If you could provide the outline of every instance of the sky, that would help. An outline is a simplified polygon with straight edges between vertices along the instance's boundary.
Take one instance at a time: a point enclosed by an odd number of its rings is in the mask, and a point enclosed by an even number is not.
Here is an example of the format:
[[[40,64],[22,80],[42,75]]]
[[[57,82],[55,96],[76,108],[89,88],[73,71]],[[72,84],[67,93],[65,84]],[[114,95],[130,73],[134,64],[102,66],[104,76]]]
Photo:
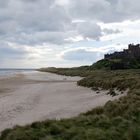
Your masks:
[[[120,51],[127,47],[131,43],[137,44],[140,43],[140,0],[0,0],[0,68],[29,68],[52,67],[72,67],[84,65],[89,65],[103,58],[105,53],[111,53],[115,51]]]

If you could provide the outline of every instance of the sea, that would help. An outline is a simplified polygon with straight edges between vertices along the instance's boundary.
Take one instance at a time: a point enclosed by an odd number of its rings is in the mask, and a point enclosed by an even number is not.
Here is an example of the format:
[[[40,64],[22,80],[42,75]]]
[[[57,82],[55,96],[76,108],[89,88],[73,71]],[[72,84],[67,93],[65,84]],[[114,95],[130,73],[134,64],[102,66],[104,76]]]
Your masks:
[[[35,69],[0,69],[0,78],[12,77],[13,76],[17,74],[26,73],[35,71]]]

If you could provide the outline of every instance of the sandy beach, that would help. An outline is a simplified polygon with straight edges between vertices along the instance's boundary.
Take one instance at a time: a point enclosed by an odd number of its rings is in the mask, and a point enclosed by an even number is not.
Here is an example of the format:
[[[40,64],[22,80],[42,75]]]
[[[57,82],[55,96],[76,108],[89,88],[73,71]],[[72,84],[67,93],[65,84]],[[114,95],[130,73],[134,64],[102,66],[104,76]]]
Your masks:
[[[29,124],[36,121],[40,121],[48,119],[54,119],[67,118],[72,117],[98,106],[104,105],[107,101],[112,100],[119,98],[122,94],[114,97],[105,94],[108,91],[102,91],[98,94],[94,91],[90,89],[83,87],[77,86],[76,82],[82,78],[78,77],[72,77],[56,75],[56,74],[36,72],[30,72],[28,73],[18,74],[10,78],[0,79],[0,132],[6,128],[10,128],[16,125],[22,125]]]

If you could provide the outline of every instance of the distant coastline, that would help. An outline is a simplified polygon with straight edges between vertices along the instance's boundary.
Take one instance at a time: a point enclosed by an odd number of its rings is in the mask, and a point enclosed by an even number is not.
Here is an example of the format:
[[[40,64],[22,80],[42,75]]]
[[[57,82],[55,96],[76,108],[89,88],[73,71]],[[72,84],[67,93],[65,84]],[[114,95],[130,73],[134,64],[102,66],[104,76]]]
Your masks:
[[[16,75],[14,74],[23,73],[35,71],[35,69],[19,69],[5,68],[1,68],[0,71],[0,78],[10,77]]]

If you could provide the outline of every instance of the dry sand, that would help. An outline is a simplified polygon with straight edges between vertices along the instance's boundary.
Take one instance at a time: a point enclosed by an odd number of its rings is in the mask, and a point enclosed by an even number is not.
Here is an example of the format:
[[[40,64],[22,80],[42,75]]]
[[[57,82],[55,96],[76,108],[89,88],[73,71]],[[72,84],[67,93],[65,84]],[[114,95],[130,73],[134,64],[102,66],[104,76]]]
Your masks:
[[[103,105],[109,100],[113,100],[123,95],[121,94],[114,97],[104,94],[108,91],[101,91],[100,94],[96,94],[96,92],[84,87],[77,86],[76,81],[80,80],[80,77],[69,77],[57,75],[56,74],[36,72],[31,72],[33,73],[19,74],[15,76],[5,79],[0,79],[0,132],[6,128],[10,128],[16,125],[23,125],[31,123],[37,121],[48,119],[53,119],[68,118],[79,114],[87,111],[95,107]]]

